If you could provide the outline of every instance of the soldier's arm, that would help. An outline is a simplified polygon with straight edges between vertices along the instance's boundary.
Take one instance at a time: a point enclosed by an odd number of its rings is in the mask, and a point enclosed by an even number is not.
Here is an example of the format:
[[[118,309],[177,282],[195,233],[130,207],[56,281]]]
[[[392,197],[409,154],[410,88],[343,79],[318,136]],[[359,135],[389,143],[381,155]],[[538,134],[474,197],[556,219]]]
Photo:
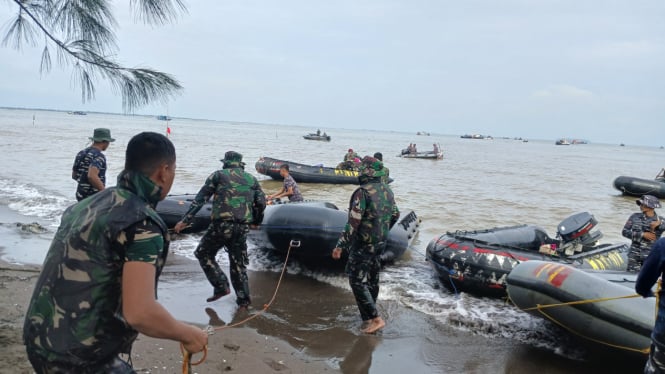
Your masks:
[[[366,207],[365,194],[365,190],[359,187],[352,196],[349,208],[348,219],[345,225],[344,230],[339,239],[336,248],[340,248],[344,251],[348,251],[353,240],[356,234]]]
[[[100,191],[104,190],[105,187],[104,184],[99,176],[99,170],[96,166],[90,165],[88,168],[87,179],[91,186]]]
[[[623,236],[634,241],[639,241],[641,237],[641,230],[638,231],[634,230],[634,226],[633,217],[633,216],[629,217],[624,226],[622,230],[622,236]]]
[[[206,180],[204,184],[199,191],[196,196],[190,207],[181,220],[182,223],[187,224],[193,219],[196,214],[205,204],[214,192],[217,181],[216,173],[212,173]]]

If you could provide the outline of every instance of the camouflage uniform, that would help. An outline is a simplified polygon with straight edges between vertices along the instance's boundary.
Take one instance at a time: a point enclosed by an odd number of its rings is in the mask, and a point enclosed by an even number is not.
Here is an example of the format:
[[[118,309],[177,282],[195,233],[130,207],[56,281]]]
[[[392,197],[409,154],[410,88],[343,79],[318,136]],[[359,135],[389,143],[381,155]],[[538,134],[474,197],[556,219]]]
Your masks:
[[[246,267],[249,263],[246,242],[249,224],[260,224],[263,218],[263,214],[266,204],[265,196],[257,180],[250,174],[244,171],[241,154],[229,150],[225,155],[223,169],[213,172],[206,180],[182,221],[186,223],[190,222],[209,198],[213,195],[211,223],[194,253],[208,280],[214,288],[214,294],[210,301],[230,293],[228,279],[219,266],[215,258],[219,250],[224,246],[229,255],[231,281],[237,297],[237,305],[247,305],[251,302]]]
[[[360,181],[361,186],[352,194],[347,223],[344,230],[337,243],[337,247],[348,253],[348,261],[346,267],[350,285],[353,292],[363,321],[378,317],[376,306],[379,289],[380,256],[386,244],[390,229],[399,217],[399,211],[395,203],[393,192],[387,184],[380,182],[384,174],[382,163],[373,157],[366,156],[362,161]]]
[[[118,354],[130,352],[131,346],[138,333],[123,319],[121,281],[124,262],[139,261],[155,265],[157,281],[166,260],[169,244],[167,227],[154,209],[162,190],[143,174],[124,171],[118,177],[118,185],[96,194],[92,197],[70,207],[66,210],[47,254],[26,314],[23,336],[30,361],[38,373],[135,373],[130,365],[118,358]]]
[[[662,280],[665,269],[665,238],[660,238],[654,244],[640,271],[635,284],[635,291],[640,295],[644,297],[651,297],[655,296],[652,290],[655,283]],[[644,369],[644,373],[665,373],[665,299],[661,294],[658,300],[656,320],[651,335],[651,345],[648,359]]]
[[[299,188],[297,184],[291,175],[288,175],[284,180],[284,190],[287,191],[291,186],[293,189],[293,194],[288,196],[290,202],[299,202],[303,201],[303,197],[299,190]]]
[[[639,272],[644,260],[649,253],[653,242],[643,238],[643,233],[650,230],[650,223],[660,220],[661,223],[654,231],[657,240],[665,230],[665,219],[656,214],[652,217],[647,217],[645,213],[639,212],[631,215],[626,222],[622,231],[622,235],[632,241],[628,258],[627,270],[633,272]]]
[[[88,180],[88,170],[90,166],[96,167],[99,171],[99,178],[105,186],[105,175],[107,167],[106,159],[102,151],[92,146],[78,152],[73,165],[74,177],[78,184],[76,192],[76,198],[78,202],[85,198],[98,192],[100,192],[90,184]]]

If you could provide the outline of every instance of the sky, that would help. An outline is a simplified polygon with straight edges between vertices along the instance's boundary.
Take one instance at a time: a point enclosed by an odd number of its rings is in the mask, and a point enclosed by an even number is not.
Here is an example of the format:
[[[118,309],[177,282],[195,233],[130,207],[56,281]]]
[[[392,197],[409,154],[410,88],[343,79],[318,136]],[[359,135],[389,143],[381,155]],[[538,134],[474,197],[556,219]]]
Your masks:
[[[333,134],[335,128],[363,129],[448,134],[478,134],[538,139],[579,138],[589,142],[665,146],[665,3],[661,0],[403,0],[279,0],[199,0],[185,2],[189,10],[173,24],[156,27],[137,22],[128,2],[112,2],[117,20],[118,60],[128,67],[148,67],[173,74],[186,89],[167,103],[159,103],[135,110],[136,114],[166,114],[177,117],[306,126]],[[106,81],[97,80],[95,101],[82,103],[80,88],[71,82],[72,68],[55,66],[47,76],[39,73],[40,55],[43,44],[18,50],[0,46],[0,106],[122,113],[122,101]],[[0,2],[0,25],[4,37],[8,22],[17,10],[14,2]]]

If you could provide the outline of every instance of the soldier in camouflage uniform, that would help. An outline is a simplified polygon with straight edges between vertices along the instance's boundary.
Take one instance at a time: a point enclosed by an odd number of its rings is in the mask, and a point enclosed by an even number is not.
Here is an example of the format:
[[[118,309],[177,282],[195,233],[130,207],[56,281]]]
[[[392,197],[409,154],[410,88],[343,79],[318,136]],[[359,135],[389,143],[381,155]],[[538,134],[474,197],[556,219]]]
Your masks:
[[[135,373],[130,364],[117,356],[122,353],[129,354],[131,347],[139,332],[155,337],[180,341],[189,353],[201,352],[207,343],[207,334],[200,328],[177,321],[156,301],[157,282],[168,253],[169,240],[166,226],[154,209],[157,203],[167,195],[175,178],[176,158],[174,146],[165,136],[155,133],[141,133],[131,139],[127,147],[125,168],[118,177],[117,186],[106,189],[68,208],[64,213],[46,257],[26,314],[23,335],[29,360],[37,373]]]
[[[389,168],[385,166],[385,163],[383,166],[383,170],[385,175],[381,177],[381,181],[384,183],[389,183]],[[382,162],[383,162],[383,157],[381,152],[375,152],[373,156],[373,157]]]
[[[346,272],[349,277],[349,282],[357,303],[364,326],[361,331],[365,333],[372,333],[384,327],[385,323],[378,314],[376,303],[379,292],[379,282],[380,256],[385,247],[391,227],[396,223],[399,216],[399,211],[395,203],[393,192],[387,184],[380,182],[384,174],[382,162],[372,157],[366,155],[361,163],[360,187],[355,190],[351,197],[347,223],[332,253],[333,259],[340,259],[343,253],[348,253],[348,260],[346,266]]]
[[[97,128],[89,139],[93,141],[92,145],[78,152],[72,168],[72,179],[77,180],[76,200],[80,201],[85,198],[104,189],[105,187],[105,175],[107,167],[106,159],[102,151],[106,150],[111,142],[116,141],[111,136],[109,129],[101,128]]]
[[[644,260],[647,256],[654,241],[660,238],[665,229],[665,220],[656,214],[655,209],[661,206],[658,199],[654,196],[650,195],[645,195],[635,201],[640,208],[641,212],[632,214],[628,219],[622,231],[622,235],[632,241],[630,251],[628,255],[628,261],[627,270],[633,272],[639,272]]]
[[[206,180],[189,209],[174,229],[178,232],[185,228],[208,199],[213,195],[211,222],[195,251],[196,256],[208,280],[214,288],[213,296],[206,300],[212,302],[230,293],[228,280],[215,258],[219,250],[224,246],[229,256],[231,282],[236,293],[236,304],[245,307],[251,303],[246,267],[249,263],[246,242],[249,225],[258,226],[263,219],[263,214],[266,204],[265,196],[256,178],[244,171],[244,165],[241,154],[230,150],[221,161],[224,163],[223,168],[212,173]]]

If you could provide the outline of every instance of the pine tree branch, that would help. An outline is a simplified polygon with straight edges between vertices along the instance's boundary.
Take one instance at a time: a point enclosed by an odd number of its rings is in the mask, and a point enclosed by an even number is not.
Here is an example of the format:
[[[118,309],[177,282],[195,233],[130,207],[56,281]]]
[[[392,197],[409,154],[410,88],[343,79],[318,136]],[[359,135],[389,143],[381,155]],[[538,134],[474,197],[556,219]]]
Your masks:
[[[104,77],[109,80],[115,92],[121,94],[123,111],[130,112],[137,108],[158,100],[163,100],[180,92],[183,88],[176,79],[168,74],[145,68],[128,68],[120,65],[105,55],[105,50],[115,46],[115,36],[106,25],[116,24],[104,0],[90,1],[85,8],[76,1],[71,0],[32,2],[24,0],[13,0],[19,7],[19,14],[3,40],[3,44],[8,44],[10,36],[14,36],[14,45],[18,50],[23,42],[34,42],[33,24],[45,35],[45,40],[54,43],[57,47],[60,63],[74,65],[74,78],[80,83],[83,102],[94,99],[95,89],[94,82],[97,75]],[[132,3],[140,3],[144,19],[149,22],[162,23],[174,20],[176,6],[183,10],[184,6],[180,0],[172,0],[174,4],[164,0],[132,0]],[[51,69],[50,54],[46,45],[42,54],[40,72],[47,72]],[[68,39],[75,39],[66,43],[61,40],[46,26],[47,21],[52,29],[61,29]],[[28,24],[25,15],[33,22]],[[44,21],[36,15],[42,14]]]

